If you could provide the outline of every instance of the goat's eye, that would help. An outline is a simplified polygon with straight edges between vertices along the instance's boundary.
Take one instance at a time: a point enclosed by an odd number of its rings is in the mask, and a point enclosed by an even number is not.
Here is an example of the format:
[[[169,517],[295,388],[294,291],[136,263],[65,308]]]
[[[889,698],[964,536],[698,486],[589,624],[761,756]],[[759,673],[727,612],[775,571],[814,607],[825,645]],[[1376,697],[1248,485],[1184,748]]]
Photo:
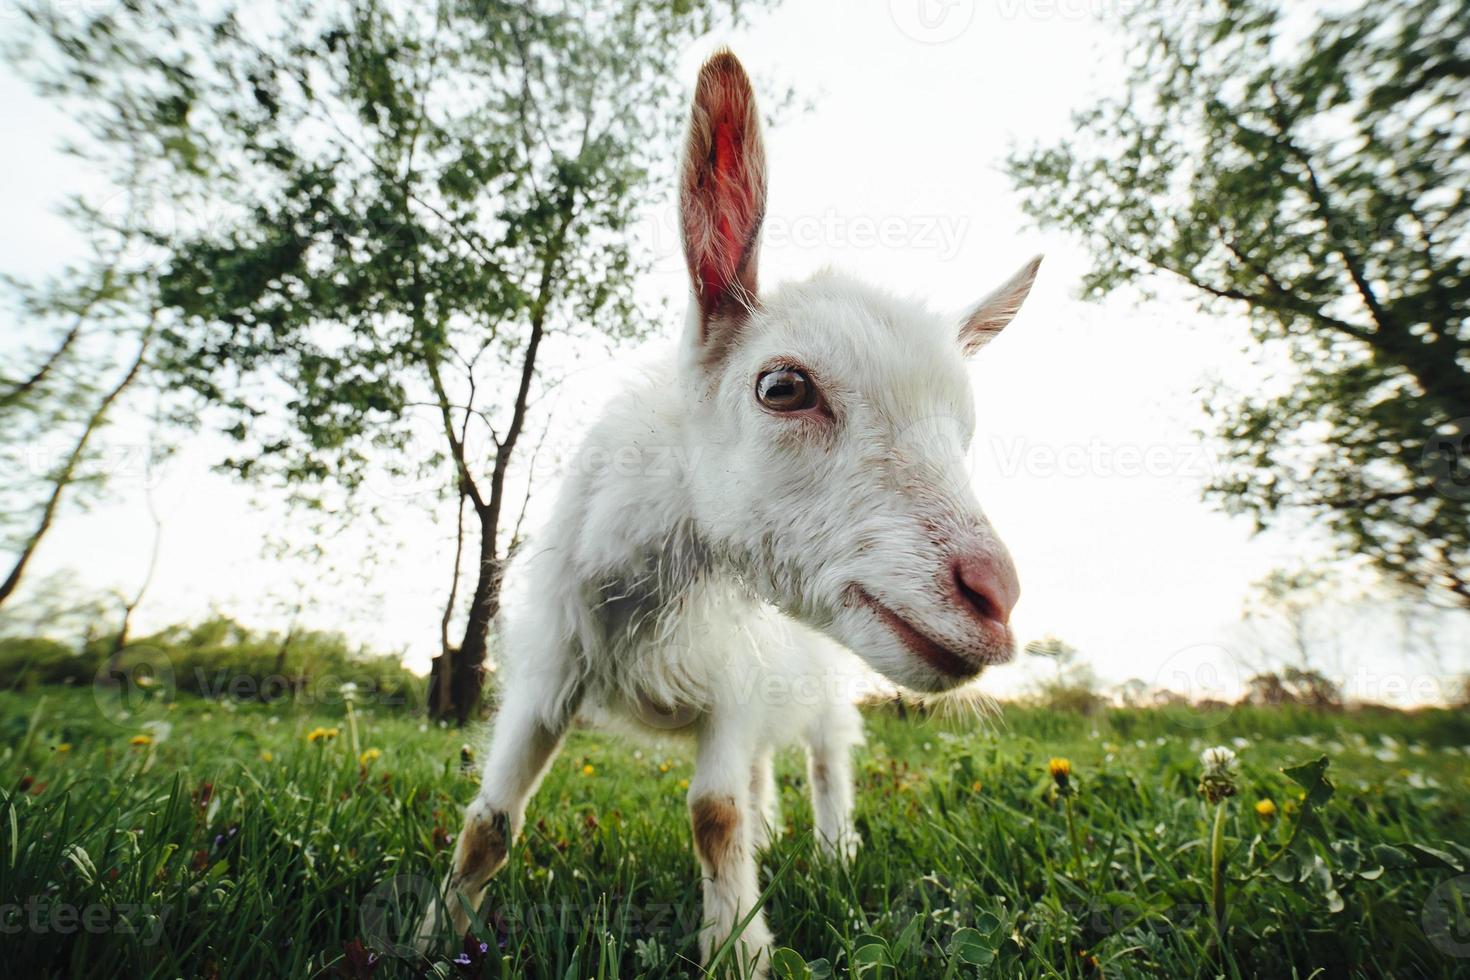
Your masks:
[[[804,372],[791,369],[779,369],[762,374],[757,381],[757,396],[763,406],[776,412],[792,412],[810,408],[816,403],[816,387]]]

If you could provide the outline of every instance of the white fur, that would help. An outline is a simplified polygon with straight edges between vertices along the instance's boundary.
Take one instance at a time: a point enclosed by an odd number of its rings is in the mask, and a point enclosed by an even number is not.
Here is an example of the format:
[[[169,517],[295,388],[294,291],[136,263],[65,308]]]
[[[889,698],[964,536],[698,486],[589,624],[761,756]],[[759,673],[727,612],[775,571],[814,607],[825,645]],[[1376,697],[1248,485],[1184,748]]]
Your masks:
[[[467,827],[504,813],[514,835],[523,824],[525,805],[575,715],[633,730],[693,736],[697,746],[690,801],[732,800],[741,817],[735,858],[716,867],[705,861],[703,954],[708,957],[758,901],[755,852],[768,838],[777,817],[770,759],[776,748],[805,744],[818,844],[843,860],[853,854],[851,751],[862,739],[855,702],[875,670],[901,685],[932,693],[963,682],[919,656],[857,589],[978,669],[1010,656],[1010,637],[1002,624],[977,624],[976,613],[955,597],[955,561],[978,554],[1014,578],[1007,555],[976,503],[963,462],[976,422],[962,348],[974,348],[964,323],[981,323],[989,339],[1020,306],[1035,266],[999,293],[1002,309],[980,308],[961,323],[827,272],[748,302],[754,270],[742,269],[738,316],[695,293],[681,350],[615,399],[587,437],[546,529],[510,570],[501,651],[502,699],[478,797],[467,812]],[[757,403],[756,379],[776,365],[808,370],[826,404],[825,415],[781,415]],[[764,973],[771,933],[759,911],[739,939],[738,955],[757,973]],[[451,913],[459,930],[484,891],[478,873],[451,877]],[[763,183],[763,156],[743,169]],[[744,81],[742,74],[710,89],[722,93]],[[701,150],[692,145],[685,172],[699,165]]]

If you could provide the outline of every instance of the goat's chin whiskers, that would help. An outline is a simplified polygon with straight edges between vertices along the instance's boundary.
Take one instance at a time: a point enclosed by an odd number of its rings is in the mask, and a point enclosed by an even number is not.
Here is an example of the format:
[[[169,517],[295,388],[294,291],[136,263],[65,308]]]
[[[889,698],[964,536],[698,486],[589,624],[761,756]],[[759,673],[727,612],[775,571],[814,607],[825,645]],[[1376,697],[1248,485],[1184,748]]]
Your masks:
[[[1004,717],[1001,703],[972,682],[943,692],[920,692],[906,693],[906,698],[928,712],[935,718],[946,723],[955,723],[974,726],[988,733],[993,733],[1004,728]]]

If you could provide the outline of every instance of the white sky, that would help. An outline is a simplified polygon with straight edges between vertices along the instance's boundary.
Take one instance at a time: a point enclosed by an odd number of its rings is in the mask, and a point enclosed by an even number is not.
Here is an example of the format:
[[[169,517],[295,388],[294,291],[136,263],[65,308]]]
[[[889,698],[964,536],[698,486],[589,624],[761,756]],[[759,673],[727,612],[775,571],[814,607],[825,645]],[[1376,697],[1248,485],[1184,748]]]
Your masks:
[[[1088,258],[1070,240],[1028,228],[1000,164],[1010,146],[1052,141],[1069,132],[1069,113],[1110,90],[1118,74],[1119,45],[1099,18],[1127,0],[793,0],[738,34],[703,43],[683,60],[688,79],[716,42],[728,42],[754,74],[814,102],[813,112],[791,114],[768,137],[770,208],[762,259],[764,284],[797,278],[829,264],[957,312],[1038,252],[1048,255],[1036,288],[1016,324],[973,365],[981,423],[975,465],[978,495],[1017,559],[1024,589],[1014,622],[1023,641],[1053,631],[1081,649],[1102,676],[1230,692],[1243,671],[1238,621],[1249,583],[1310,551],[1300,540],[1251,537],[1246,522],[1225,518],[1199,499],[1210,461],[1194,432],[1199,423],[1197,385],[1213,371],[1244,371],[1245,323],[1203,319],[1182,296],[1143,305],[1123,295],[1097,306],[1073,299]],[[159,573],[138,622],[143,630],[217,607],[253,624],[279,624],[281,600],[318,573],[262,557],[262,542],[288,519],[250,508],[253,491],[207,471],[214,447],[201,440],[171,463],[154,495],[166,523]],[[429,524],[412,502],[421,487],[381,486],[373,490],[402,514],[388,530],[344,534],[333,546],[345,565],[376,554],[372,584],[317,582],[309,625],[338,628],[381,649],[402,649],[419,669],[435,649],[450,552],[449,529]],[[65,193],[88,182],[87,174],[55,151],[64,123],[16,79],[0,75],[0,199],[9,232],[0,241],[0,270],[23,277],[46,274],[81,251],[76,235],[52,210]],[[88,588],[135,588],[152,534],[137,477],[116,483],[115,503],[63,520],[32,565],[33,581],[62,570]],[[1404,666],[1386,632],[1367,645],[1351,645],[1338,668],[1365,693],[1394,698],[1384,677],[1424,681]],[[671,204],[648,217],[644,230],[663,258],[647,289],[682,309],[685,287]],[[595,402],[617,378],[612,368],[585,374],[586,401]],[[991,673],[983,686],[998,694],[1016,688],[1025,672],[1009,668]],[[585,414],[561,404],[561,435]],[[675,313],[660,343],[674,336],[680,317]],[[0,26],[16,15],[0,6]]]

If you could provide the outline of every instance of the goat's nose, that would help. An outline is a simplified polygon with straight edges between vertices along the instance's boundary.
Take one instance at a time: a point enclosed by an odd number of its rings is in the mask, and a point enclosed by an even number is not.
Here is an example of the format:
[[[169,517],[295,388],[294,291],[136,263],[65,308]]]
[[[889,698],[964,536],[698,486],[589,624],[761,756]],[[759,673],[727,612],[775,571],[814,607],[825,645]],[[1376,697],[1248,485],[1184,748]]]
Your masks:
[[[953,561],[954,581],[960,602],[975,612],[982,619],[1006,625],[1012,610],[1019,597],[1019,581],[1013,564],[1008,555],[1002,551],[998,553],[984,553],[960,556]]]

